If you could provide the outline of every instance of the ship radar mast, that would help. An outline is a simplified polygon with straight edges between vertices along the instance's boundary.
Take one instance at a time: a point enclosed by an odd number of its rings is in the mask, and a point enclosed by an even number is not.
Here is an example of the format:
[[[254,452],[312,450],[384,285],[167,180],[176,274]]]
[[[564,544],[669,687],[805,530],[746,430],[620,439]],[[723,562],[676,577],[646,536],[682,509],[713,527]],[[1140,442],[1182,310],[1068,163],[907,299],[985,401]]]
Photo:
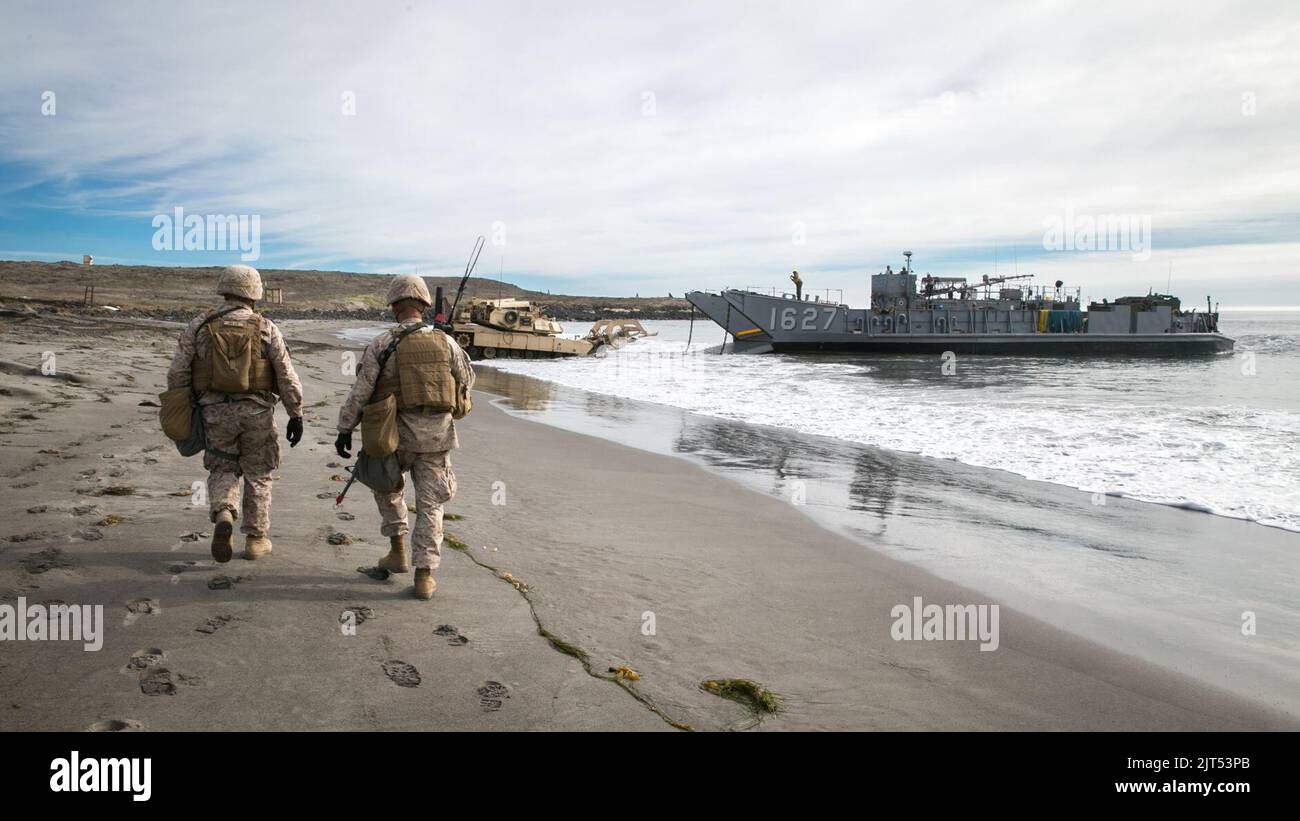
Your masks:
[[[911,259],[912,255],[913,255],[911,251],[905,251],[904,255],[906,259],[905,268],[905,273],[911,274]]]

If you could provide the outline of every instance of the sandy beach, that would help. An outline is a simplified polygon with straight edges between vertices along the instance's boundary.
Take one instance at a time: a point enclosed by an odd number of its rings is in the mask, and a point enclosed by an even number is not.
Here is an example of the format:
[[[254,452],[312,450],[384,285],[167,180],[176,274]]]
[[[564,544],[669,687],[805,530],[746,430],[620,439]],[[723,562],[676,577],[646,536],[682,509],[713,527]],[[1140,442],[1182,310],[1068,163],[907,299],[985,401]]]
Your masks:
[[[6,643],[0,651],[0,729],[287,730],[808,730],[1296,730],[1296,718],[1137,658],[1110,650],[1003,606],[998,650],[983,653],[974,641],[893,641],[891,609],[903,602],[994,603],[991,599],[826,530],[787,504],[683,460],[511,416],[481,390],[453,458],[459,484],[436,596],[431,603],[409,598],[409,576],[376,581],[364,573],[387,547],[369,493],[355,485],[341,509],[333,506],[344,470],[332,447],[335,415],[351,379],[342,373],[341,322],[292,320],[281,324],[305,386],[307,435],[296,450],[284,446],[271,516],[275,553],[266,560],[216,565],[208,554],[206,508],[192,504],[191,486],[204,476],[199,458],[182,459],[158,429],[156,401],[179,326],[166,321],[36,315],[0,318],[0,489],[0,600],[105,605],[103,649],[89,653],[73,642]],[[750,679],[781,696],[782,710],[763,717],[700,686],[713,679]],[[344,612],[361,614],[354,632],[339,622]],[[610,672],[625,666],[640,675],[634,681]],[[55,356],[53,374],[41,373],[48,351]]]

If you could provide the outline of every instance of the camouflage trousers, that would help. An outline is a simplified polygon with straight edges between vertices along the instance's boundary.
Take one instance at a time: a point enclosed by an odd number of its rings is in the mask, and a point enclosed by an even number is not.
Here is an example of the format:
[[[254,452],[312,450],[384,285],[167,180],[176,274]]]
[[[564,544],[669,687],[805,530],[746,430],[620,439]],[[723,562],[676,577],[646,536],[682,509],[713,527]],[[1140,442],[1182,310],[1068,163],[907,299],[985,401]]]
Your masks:
[[[280,463],[279,445],[274,424],[274,409],[250,400],[240,400],[202,406],[207,447],[204,457],[204,466],[209,472],[207,486],[211,520],[215,522],[218,511],[229,510],[236,519],[240,519],[240,479],[243,483],[241,532],[254,536],[267,536],[269,532],[272,474]]]
[[[402,486],[392,493],[373,492],[383,523],[380,532],[389,537],[411,533],[410,541],[414,568],[438,569],[440,563],[443,538],[443,504],[454,496],[457,486],[450,459],[450,451],[422,453],[398,449],[397,454],[402,471],[410,473],[416,496],[415,526],[412,532],[408,526],[408,509],[405,497],[405,476]]]

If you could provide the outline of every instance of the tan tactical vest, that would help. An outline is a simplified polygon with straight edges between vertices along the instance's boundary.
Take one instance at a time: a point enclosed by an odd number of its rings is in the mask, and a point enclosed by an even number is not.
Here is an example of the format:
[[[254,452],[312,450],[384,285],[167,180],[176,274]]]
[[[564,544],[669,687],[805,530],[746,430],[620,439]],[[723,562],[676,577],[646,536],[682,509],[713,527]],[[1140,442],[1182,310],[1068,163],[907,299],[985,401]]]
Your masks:
[[[382,375],[377,384],[372,402],[381,400],[391,395],[397,396],[399,410],[426,409],[438,412],[449,412],[453,410],[456,384],[452,373],[450,341],[442,331],[436,329],[431,332],[415,332],[407,335],[398,346],[394,354],[396,365],[391,376]]]
[[[276,390],[273,369],[264,349],[262,337],[262,317],[256,314],[241,323],[228,323],[219,317],[203,327],[209,334],[208,355],[206,359],[196,358],[193,364],[193,381],[195,390],[199,393],[210,392],[224,394],[272,393]]]

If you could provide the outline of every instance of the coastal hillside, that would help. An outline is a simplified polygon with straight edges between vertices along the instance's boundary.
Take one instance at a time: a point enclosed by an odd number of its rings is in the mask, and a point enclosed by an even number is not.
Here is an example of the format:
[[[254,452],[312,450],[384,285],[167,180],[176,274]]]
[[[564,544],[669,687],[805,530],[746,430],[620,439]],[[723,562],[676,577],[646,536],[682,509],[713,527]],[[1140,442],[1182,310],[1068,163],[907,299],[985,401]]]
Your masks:
[[[214,300],[212,289],[221,268],[106,265],[86,266],[73,262],[0,261],[0,301],[78,313],[89,311],[102,313],[108,305],[130,315],[172,319],[187,318]],[[267,288],[282,288],[283,304],[264,303],[259,307],[267,316],[285,318],[383,319],[386,276],[333,271],[260,269]],[[562,320],[589,321],[611,316],[644,319],[674,319],[689,316],[689,305],[683,298],[655,297],[601,297],[548,294],[489,279],[471,278],[466,287],[466,297],[526,299],[545,306],[551,314]],[[459,277],[424,277],[431,291],[441,285],[450,299],[459,283]],[[86,304],[88,287],[94,286],[94,306]]]

